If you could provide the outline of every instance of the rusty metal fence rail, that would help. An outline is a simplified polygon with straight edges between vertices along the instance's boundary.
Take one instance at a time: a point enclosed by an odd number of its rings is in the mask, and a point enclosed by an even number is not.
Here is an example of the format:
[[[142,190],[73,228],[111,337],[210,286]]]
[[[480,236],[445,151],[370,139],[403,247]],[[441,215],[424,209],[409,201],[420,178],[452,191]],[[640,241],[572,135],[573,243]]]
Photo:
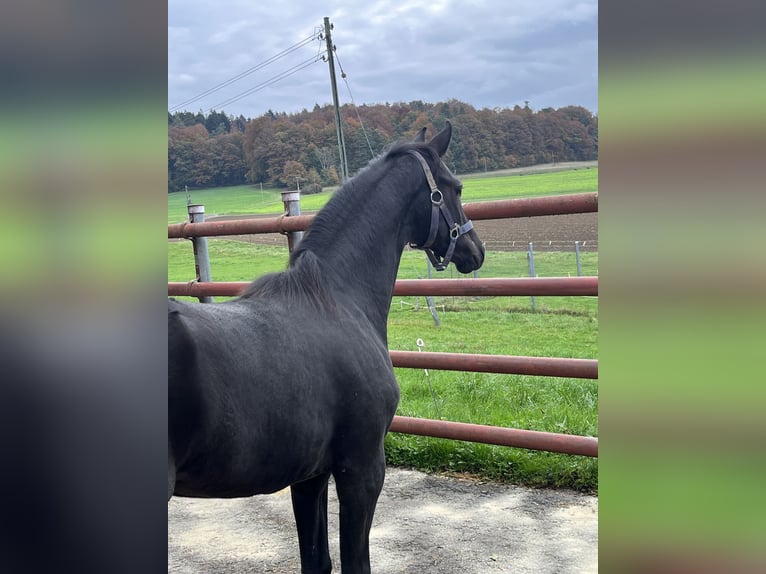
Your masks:
[[[595,457],[598,457],[598,438],[482,425],[396,416],[390,431],[419,435]],[[598,379],[598,361],[583,359],[442,353],[411,352],[394,350],[390,352],[394,367],[453,370],[575,378]],[[397,280],[393,295],[405,296],[422,295],[457,296],[596,296],[598,292],[598,277],[555,277],[551,278],[440,279],[436,280]],[[486,202],[464,205],[464,211],[469,218],[477,220],[598,212],[598,193],[568,195]],[[168,239],[267,233],[292,233],[306,231],[313,220],[313,215],[284,215],[272,218],[234,220],[197,223],[186,222],[168,225]],[[249,283],[241,282],[205,282],[168,282],[168,295],[198,297],[221,296],[235,296]]]
[[[467,204],[463,207],[466,216],[473,220],[500,219],[550,215],[598,212],[598,193],[585,193],[560,196],[504,200]],[[270,233],[287,233],[307,230],[315,215],[286,216],[286,214],[271,218],[218,221],[208,221],[201,223],[186,222],[168,225],[168,238],[184,238]]]
[[[598,277],[587,276],[583,277],[506,278],[462,279],[415,279],[397,280],[394,289],[394,295],[399,296],[488,296],[594,296],[598,295]],[[246,282],[168,282],[168,295],[175,296],[203,297],[208,296],[236,296],[250,283]]]

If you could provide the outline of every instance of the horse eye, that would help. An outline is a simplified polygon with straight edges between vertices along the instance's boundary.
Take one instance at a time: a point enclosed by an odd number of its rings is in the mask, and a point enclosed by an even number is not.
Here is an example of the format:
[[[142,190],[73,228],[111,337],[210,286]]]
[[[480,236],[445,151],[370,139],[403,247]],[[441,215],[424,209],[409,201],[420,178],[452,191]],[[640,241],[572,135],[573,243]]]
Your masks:
[[[459,198],[460,197],[462,196],[462,192],[463,190],[462,186],[460,186],[456,188],[456,194]]]

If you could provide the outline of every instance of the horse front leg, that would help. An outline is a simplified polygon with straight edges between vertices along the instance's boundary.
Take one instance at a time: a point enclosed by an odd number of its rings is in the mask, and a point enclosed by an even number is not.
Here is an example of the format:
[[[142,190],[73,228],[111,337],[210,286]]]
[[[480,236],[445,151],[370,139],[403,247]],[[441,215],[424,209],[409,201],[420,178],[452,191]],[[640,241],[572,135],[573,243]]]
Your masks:
[[[302,574],[325,574],[331,572],[332,566],[329,551],[327,527],[328,473],[291,486],[291,495],[299,542]]]
[[[370,574],[369,541],[369,534],[377,501],[383,486],[385,474],[385,459],[382,444],[377,452],[373,454],[374,458],[363,465],[343,468],[334,473],[340,508],[340,543],[341,567],[343,574]]]

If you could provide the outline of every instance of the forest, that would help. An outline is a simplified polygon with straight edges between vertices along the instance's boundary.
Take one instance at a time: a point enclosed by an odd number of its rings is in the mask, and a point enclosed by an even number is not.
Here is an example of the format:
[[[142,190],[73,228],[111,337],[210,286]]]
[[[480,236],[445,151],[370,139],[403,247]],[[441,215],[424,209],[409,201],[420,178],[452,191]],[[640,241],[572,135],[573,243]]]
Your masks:
[[[456,174],[512,168],[544,163],[593,160],[598,159],[598,117],[580,105],[534,110],[528,107],[478,109],[457,99],[434,104],[418,101],[355,106],[347,104],[341,107],[342,124],[349,174],[353,174],[395,141],[411,138],[425,125],[432,134],[444,127],[445,120],[451,120],[454,130],[453,139],[444,161]],[[319,192],[323,187],[340,184],[338,147],[333,106],[327,105],[293,114],[268,112],[257,118],[234,117],[215,110],[206,115],[201,112],[168,112],[168,192],[191,188],[206,188],[250,183],[293,188],[298,184],[304,193]]]

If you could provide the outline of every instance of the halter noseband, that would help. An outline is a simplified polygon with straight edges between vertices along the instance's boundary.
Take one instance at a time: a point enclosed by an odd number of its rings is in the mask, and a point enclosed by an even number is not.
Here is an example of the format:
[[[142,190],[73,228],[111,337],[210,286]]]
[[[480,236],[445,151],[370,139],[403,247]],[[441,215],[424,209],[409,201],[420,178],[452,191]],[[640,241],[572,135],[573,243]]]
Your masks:
[[[449,210],[444,203],[444,196],[437,186],[429,166],[421,154],[414,150],[410,150],[407,152],[417,158],[423,170],[430,188],[430,195],[432,207],[431,222],[427,240],[421,245],[410,243],[411,247],[424,250],[432,264],[437,271],[444,271],[451,260],[458,238],[473,229],[473,222],[468,220],[461,225],[454,220]],[[435,240],[438,230],[440,213],[446,222],[450,231],[450,244],[444,257],[440,262],[438,257],[430,248]]]

